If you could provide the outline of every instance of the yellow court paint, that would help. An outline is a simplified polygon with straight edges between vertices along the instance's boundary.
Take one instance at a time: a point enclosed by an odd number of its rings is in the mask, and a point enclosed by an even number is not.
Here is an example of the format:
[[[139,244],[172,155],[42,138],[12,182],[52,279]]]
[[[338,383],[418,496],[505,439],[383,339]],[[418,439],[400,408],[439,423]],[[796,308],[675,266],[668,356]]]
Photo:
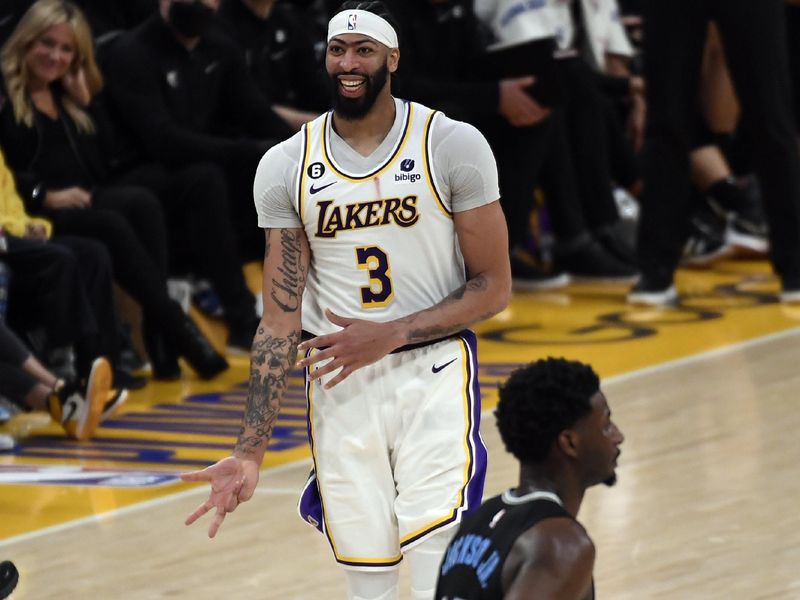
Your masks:
[[[0,454],[0,540],[169,495],[190,487],[175,480],[176,472],[199,468],[227,455],[233,445],[246,395],[248,357],[232,357],[232,369],[213,382],[200,382],[187,375],[177,383],[151,383],[143,390],[133,393],[122,411],[97,432],[96,440],[82,445],[65,439],[60,428],[49,424],[43,415],[20,415],[1,429],[21,437],[16,451]],[[677,282],[683,298],[680,307],[657,310],[630,307],[624,303],[625,286],[574,285],[553,293],[516,293],[508,310],[478,327],[481,381],[485,409],[492,408],[496,400],[495,386],[518,364],[551,354],[590,362],[603,377],[625,373],[800,326],[800,307],[785,307],[776,302],[777,283],[764,262],[723,262],[711,271],[680,271]],[[299,376],[295,376],[264,465],[267,469],[308,457],[305,430],[303,391]],[[218,323],[203,322],[201,326],[221,343],[222,329]],[[259,274],[251,268],[247,279],[257,283]]]

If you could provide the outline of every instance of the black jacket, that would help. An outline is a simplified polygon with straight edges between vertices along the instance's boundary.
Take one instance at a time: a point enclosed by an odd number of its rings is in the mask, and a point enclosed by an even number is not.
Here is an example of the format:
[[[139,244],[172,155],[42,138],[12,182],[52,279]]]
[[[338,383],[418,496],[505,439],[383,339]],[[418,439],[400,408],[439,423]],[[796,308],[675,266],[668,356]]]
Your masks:
[[[272,110],[269,101],[259,91],[252,80],[238,50],[221,35],[210,32],[190,52],[178,42],[159,14],[155,14],[135,29],[121,35],[108,45],[104,66],[108,90],[116,110],[142,145],[146,158],[170,164],[181,165],[206,161],[222,164],[239,163],[260,154],[277,141],[284,140],[295,132]]]
[[[429,0],[387,0],[385,4],[398,22],[401,54],[399,68],[395,78],[395,90],[399,96],[445,111],[451,117],[474,121],[497,115],[499,96],[498,82],[484,76],[484,32],[474,13],[471,0],[452,0],[434,3]]]
[[[46,191],[46,184],[41,174],[43,166],[40,161],[43,140],[41,115],[34,111],[34,127],[29,127],[16,121],[12,104],[5,95],[5,91],[0,88],[0,144],[8,165],[15,177],[18,190],[31,214],[40,214]],[[59,105],[60,121],[65,130],[72,149],[84,172],[83,176],[100,185],[109,179],[110,161],[113,154],[113,142],[103,134],[108,130],[100,103],[90,106],[88,110],[96,124],[96,134],[80,133],[61,105],[62,90],[57,84],[54,88],[55,101]]]
[[[275,103],[308,110],[324,111],[330,107],[330,95],[326,82],[323,62],[325,41],[319,40],[319,60],[314,40],[308,33],[308,24],[301,21],[294,6],[278,3],[274,7],[268,19],[260,19],[240,0],[223,0],[218,13],[219,22],[223,30],[242,52],[245,61],[258,88]]]

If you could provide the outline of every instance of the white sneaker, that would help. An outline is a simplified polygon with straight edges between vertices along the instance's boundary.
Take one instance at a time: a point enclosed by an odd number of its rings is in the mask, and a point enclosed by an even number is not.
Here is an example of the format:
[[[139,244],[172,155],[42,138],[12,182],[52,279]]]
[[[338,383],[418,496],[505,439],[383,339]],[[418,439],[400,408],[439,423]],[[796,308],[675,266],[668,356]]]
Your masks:
[[[189,313],[191,302],[192,287],[188,280],[184,279],[173,278],[167,280],[167,291],[170,298],[179,303],[185,315]]]
[[[794,289],[792,290],[787,290],[780,292],[779,297],[780,301],[785,304],[796,304],[800,303],[800,289]]]
[[[13,450],[16,445],[15,439],[11,435],[5,434],[0,434],[0,451],[6,451]]]
[[[674,286],[672,285],[664,289],[648,289],[644,287],[635,286],[628,294],[626,298],[627,303],[637,305],[656,307],[672,306],[676,304],[678,299],[678,294]]]

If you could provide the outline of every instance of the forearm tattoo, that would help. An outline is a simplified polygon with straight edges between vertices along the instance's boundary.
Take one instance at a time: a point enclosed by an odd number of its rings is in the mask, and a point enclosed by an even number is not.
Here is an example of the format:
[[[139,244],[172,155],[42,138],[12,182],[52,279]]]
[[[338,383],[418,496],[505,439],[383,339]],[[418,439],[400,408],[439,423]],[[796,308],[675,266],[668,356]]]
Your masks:
[[[279,413],[281,400],[287,388],[289,371],[295,363],[301,335],[299,329],[286,337],[274,337],[267,334],[262,325],[257,331],[253,344],[251,356],[251,366],[247,402],[235,450],[239,455],[252,455],[264,448],[270,438]]]
[[[459,332],[473,323],[491,317],[492,313],[487,311],[475,319],[444,325],[437,325],[416,329],[410,329],[407,338],[408,343],[417,343],[447,336]],[[437,310],[443,306],[463,299],[467,292],[485,292],[488,288],[488,283],[484,275],[478,275],[470,280],[464,285],[455,290],[439,303],[420,313],[407,317],[409,323],[413,323],[421,314]]]

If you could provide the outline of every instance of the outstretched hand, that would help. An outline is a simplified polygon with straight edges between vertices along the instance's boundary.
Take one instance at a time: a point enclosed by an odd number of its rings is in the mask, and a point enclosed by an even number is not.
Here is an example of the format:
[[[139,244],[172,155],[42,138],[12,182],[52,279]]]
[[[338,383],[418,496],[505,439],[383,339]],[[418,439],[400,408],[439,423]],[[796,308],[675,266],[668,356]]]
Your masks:
[[[328,363],[309,372],[309,379],[314,380],[342,368],[340,372],[324,385],[324,389],[330,389],[345,379],[357,369],[373,363],[404,343],[395,327],[392,323],[378,323],[361,319],[343,317],[326,308],[325,314],[329,321],[343,329],[333,333],[319,336],[301,343],[297,348],[301,352],[313,348],[324,348],[309,357],[297,362],[297,367],[305,368],[325,360],[331,359]]]
[[[259,477],[259,464],[252,460],[242,459],[234,456],[230,456],[204,469],[180,474],[181,479],[186,482],[195,482],[206,481],[210,483],[211,489],[208,499],[204,502],[186,519],[185,524],[190,525],[202,516],[212,509],[216,509],[208,530],[208,537],[213,538],[219,529],[227,514],[234,511],[239,504],[248,500],[252,497]]]

